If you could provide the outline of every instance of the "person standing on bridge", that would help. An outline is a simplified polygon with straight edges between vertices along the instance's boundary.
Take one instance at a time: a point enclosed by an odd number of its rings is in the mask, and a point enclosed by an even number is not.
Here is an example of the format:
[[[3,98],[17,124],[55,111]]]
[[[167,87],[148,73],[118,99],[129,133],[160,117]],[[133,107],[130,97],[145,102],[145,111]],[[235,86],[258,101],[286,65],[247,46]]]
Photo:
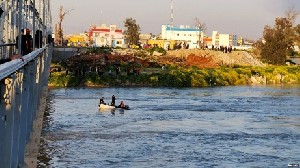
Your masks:
[[[43,35],[41,30],[36,30],[35,37],[35,47],[38,48],[42,48],[43,44],[42,43],[43,39]]]
[[[30,33],[30,30],[28,29],[26,29],[25,39],[26,43],[26,52],[23,54],[26,55],[32,52],[33,48],[33,39]]]
[[[24,29],[21,29],[21,36],[20,34],[21,40],[21,54],[19,55],[27,55],[24,53],[27,53],[26,38],[25,34],[24,33]],[[19,38],[19,34],[16,38],[16,49],[20,48],[19,47],[19,40],[18,42]]]

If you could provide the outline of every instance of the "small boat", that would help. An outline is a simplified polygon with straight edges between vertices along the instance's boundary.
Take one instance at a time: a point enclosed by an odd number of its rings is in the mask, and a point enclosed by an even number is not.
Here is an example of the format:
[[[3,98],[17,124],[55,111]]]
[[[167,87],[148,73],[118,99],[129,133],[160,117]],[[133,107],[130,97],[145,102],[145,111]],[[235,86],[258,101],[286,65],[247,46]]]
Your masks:
[[[104,104],[99,104],[98,107],[100,109],[107,109],[107,110],[111,109],[115,109],[115,106],[108,105]]]

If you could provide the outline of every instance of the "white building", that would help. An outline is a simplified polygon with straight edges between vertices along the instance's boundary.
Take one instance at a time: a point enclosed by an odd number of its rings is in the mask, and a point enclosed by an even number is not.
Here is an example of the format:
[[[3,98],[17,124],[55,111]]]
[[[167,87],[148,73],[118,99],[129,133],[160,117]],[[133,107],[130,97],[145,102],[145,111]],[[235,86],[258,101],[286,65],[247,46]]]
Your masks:
[[[212,45],[214,45],[216,47],[224,46],[225,47],[233,46],[237,46],[237,35],[225,34],[219,34],[218,31],[213,31],[212,34]]]
[[[118,30],[116,25],[112,25],[108,26],[104,24],[100,26],[92,26],[89,31],[89,36],[92,41],[94,46],[97,47],[107,46],[110,47],[119,47],[123,48],[126,47],[125,43],[125,39],[123,34],[123,30],[119,29]]]
[[[192,28],[188,26],[186,26],[174,27],[170,25],[162,25],[162,29],[161,33],[162,39],[167,40],[175,40],[183,42],[186,42],[189,46],[189,48],[198,48],[199,46],[199,34],[201,42],[203,42],[203,31],[198,28]]]

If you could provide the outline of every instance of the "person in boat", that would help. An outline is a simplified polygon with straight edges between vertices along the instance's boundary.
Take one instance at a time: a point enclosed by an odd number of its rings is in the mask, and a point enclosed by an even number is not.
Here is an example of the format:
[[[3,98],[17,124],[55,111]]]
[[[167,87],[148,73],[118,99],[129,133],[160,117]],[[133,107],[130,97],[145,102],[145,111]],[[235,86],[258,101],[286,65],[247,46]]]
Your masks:
[[[113,106],[115,106],[115,96],[113,94],[111,104]]]
[[[117,107],[121,108],[125,108],[125,105],[123,101],[121,101],[120,105]]]
[[[105,104],[104,101],[104,97],[100,98],[100,104]]]

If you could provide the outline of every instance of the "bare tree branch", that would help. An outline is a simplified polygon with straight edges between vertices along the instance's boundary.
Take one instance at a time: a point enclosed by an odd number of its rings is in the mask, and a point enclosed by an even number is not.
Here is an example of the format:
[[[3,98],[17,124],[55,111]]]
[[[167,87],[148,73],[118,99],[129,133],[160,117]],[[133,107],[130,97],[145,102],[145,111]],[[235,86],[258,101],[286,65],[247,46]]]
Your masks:
[[[57,44],[62,45],[63,39],[63,34],[62,23],[65,18],[66,15],[70,13],[73,9],[69,10],[64,10],[62,5],[61,7],[60,5],[59,14],[59,19],[56,35],[56,40]]]
[[[299,14],[300,13],[296,11],[294,6],[290,8],[285,12],[285,14],[287,19],[293,23],[294,23]]]

